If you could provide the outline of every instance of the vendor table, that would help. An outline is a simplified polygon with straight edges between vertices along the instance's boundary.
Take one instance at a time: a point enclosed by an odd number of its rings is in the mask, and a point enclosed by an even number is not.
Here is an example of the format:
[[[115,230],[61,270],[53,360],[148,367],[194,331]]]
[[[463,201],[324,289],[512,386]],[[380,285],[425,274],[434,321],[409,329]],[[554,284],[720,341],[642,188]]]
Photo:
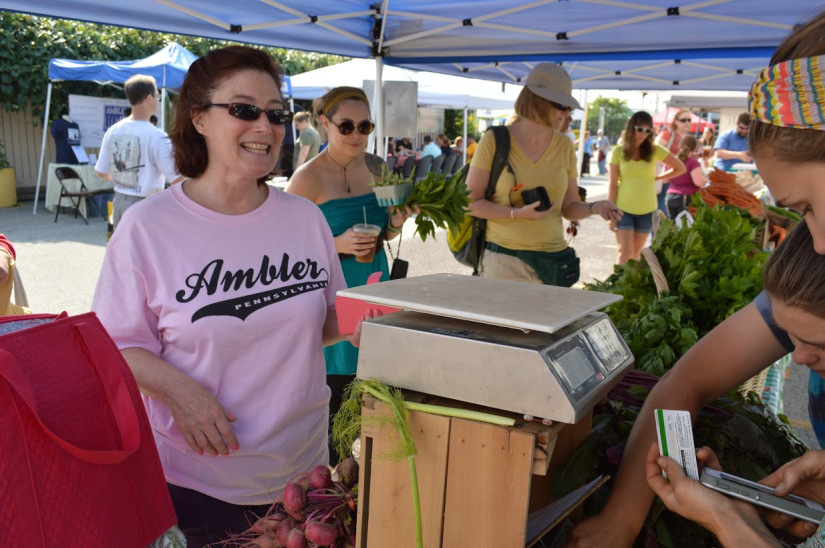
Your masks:
[[[68,167],[75,170],[81,177],[86,187],[89,191],[101,190],[113,190],[113,182],[100,178],[96,173],[94,165],[76,165],[68,164],[50,163],[47,172],[47,182],[45,202],[45,206],[47,210],[54,212],[60,199],[61,187],[55,173],[56,168],[61,167]],[[64,182],[69,192],[75,192],[80,190],[80,185],[78,181],[74,180],[65,180]],[[86,200],[81,200],[79,212],[85,219],[87,215],[86,208]],[[66,197],[61,205],[65,207],[72,205]]]

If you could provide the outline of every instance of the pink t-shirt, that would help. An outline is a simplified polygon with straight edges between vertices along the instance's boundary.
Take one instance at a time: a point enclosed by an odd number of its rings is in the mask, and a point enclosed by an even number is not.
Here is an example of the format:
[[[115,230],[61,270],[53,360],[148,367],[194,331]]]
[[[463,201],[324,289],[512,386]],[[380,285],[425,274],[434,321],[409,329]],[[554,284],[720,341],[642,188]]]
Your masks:
[[[309,201],[270,187],[267,201],[250,214],[234,216],[216,213],[193,202],[184,193],[182,184],[131,206],[109,243],[92,305],[119,348],[143,347],[203,384],[237,420],[232,424],[241,448],[226,457],[200,456],[187,446],[165,403],[143,396],[167,481],[234,504],[268,504],[278,497],[289,478],[327,460],[328,399],[322,344],[322,328],[328,310],[333,309],[336,292],[345,285],[330,229],[319,209]]]
[[[701,167],[697,159],[691,156],[684,162],[687,169],[687,172],[675,178],[671,179],[667,193],[686,195],[694,195],[699,189],[693,182],[691,173],[696,167]]]

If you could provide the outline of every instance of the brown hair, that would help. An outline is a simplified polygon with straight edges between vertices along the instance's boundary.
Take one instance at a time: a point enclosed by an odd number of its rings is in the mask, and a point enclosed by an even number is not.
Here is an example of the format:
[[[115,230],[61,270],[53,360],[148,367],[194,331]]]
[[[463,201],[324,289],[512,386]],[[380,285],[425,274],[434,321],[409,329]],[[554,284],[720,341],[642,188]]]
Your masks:
[[[305,121],[310,122],[311,115],[309,112],[305,111],[300,111],[294,115],[293,120],[294,123],[300,123]]]
[[[314,100],[312,106],[313,111],[317,117],[323,115],[330,119],[336,113],[339,107],[340,103],[346,100],[357,100],[363,102],[369,110],[370,107],[369,102],[364,91],[359,88],[344,86],[340,86],[330,90],[324,95]]]
[[[696,150],[698,142],[695,136],[691,135],[686,135],[680,143],[680,147],[677,156],[683,163],[689,158],[693,155]]]
[[[551,104],[549,100],[542,98],[531,91],[525,86],[519,94],[514,106],[514,112],[507,121],[507,125],[511,125],[522,119],[527,119],[545,126],[551,127],[551,115],[555,109]]]
[[[271,76],[280,92],[281,85],[281,69],[266,52],[246,46],[231,46],[226,48],[216,49],[192,63],[181,87],[176,111],[169,136],[173,145],[175,165],[178,173],[189,178],[201,176],[208,166],[209,161],[206,143],[202,135],[196,131],[192,120],[195,115],[206,110],[215,90],[222,82],[236,73],[245,70],[254,70],[263,72]]]
[[[804,219],[788,235],[771,255],[765,266],[763,277],[764,289],[773,297],[787,306],[803,310],[818,317],[825,318],[825,285],[821,284],[825,276],[825,255],[818,254],[815,249],[812,237]]]
[[[627,123],[625,130],[625,138],[623,144],[624,159],[628,161],[632,159],[635,145],[631,144],[636,142],[637,134],[634,127],[644,124],[653,127],[652,115],[644,111],[638,111],[631,116]],[[653,141],[653,134],[651,131],[646,137],[639,146],[639,150],[640,160],[647,162],[652,158],[654,148]]]
[[[685,114],[691,117],[692,115],[691,111],[685,109],[681,109],[676,112],[668,127],[671,133],[676,133],[676,128],[677,120]]]
[[[156,81],[152,76],[140,74],[136,74],[129,78],[124,84],[124,91],[131,105],[135,105],[143,101],[150,95],[157,93]]]
[[[783,127],[761,122],[754,119],[749,130],[749,148],[752,154],[764,153],[790,163],[825,162],[825,131],[818,130]],[[811,57],[825,54],[825,12],[822,12],[811,20],[795,29],[776,50],[769,64],[774,65],[792,59]]]

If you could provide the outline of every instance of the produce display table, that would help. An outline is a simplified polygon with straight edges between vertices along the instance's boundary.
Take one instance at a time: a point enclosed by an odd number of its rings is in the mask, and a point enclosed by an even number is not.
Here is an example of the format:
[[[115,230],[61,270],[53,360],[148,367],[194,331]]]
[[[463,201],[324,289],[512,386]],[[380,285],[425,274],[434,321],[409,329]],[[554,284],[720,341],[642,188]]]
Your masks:
[[[473,409],[518,419],[515,426],[507,427],[414,411],[409,411],[409,424],[418,452],[416,458],[422,515],[423,545],[427,547],[492,546],[500,547],[529,546],[537,539],[526,539],[528,512],[541,509],[554,500],[549,485],[554,470],[569,457],[590,432],[592,414],[573,425],[527,421],[513,414],[450,400],[412,393],[405,395],[405,399],[452,407]],[[361,445],[358,520],[356,546],[360,548],[415,547],[415,525],[409,467],[406,459],[394,461],[385,456],[400,443],[393,425],[379,424],[369,419],[390,415],[388,407],[368,397],[364,403]]]

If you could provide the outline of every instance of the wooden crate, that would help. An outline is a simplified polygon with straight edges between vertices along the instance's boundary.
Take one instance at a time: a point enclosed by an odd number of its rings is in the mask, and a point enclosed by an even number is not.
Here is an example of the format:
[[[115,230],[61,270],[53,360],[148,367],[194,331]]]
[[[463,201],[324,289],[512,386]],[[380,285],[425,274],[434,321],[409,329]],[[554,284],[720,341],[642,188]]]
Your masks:
[[[479,547],[525,547],[527,512],[544,506],[553,500],[548,488],[553,462],[563,462],[586,436],[590,428],[590,416],[576,425],[550,424],[520,421],[515,427],[503,427],[472,421],[417,412],[409,412],[410,427],[418,450],[416,459],[422,515],[423,543],[427,548],[468,546]],[[394,427],[376,423],[370,419],[389,416],[389,408],[368,397],[364,404],[361,443],[357,548],[415,547],[414,518],[409,466],[406,459],[400,462],[389,460],[385,455],[400,443]],[[542,486],[532,491],[536,479]],[[462,405],[451,400],[450,406]],[[428,403],[444,404],[443,400]]]

